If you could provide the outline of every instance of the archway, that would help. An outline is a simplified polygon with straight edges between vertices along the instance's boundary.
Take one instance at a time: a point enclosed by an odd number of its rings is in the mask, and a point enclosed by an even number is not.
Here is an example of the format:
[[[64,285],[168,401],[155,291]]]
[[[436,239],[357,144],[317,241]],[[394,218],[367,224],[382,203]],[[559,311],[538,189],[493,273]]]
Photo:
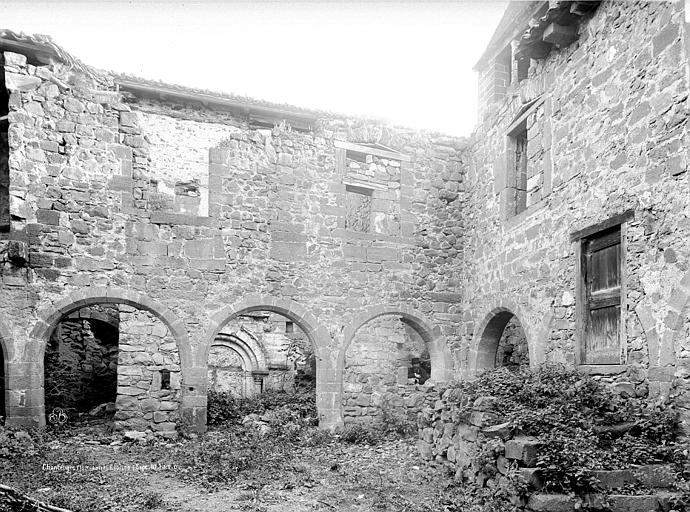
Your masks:
[[[48,414],[58,408],[82,415],[86,418],[102,421],[105,417],[112,419],[117,398],[118,376],[118,351],[120,332],[120,316],[118,306],[113,304],[87,306],[63,317],[56,326],[46,346],[44,357],[44,381],[45,407]]]
[[[438,328],[432,326],[417,312],[403,306],[376,306],[368,309],[357,315],[345,330],[343,347],[339,356],[338,370],[343,377],[342,403],[345,422],[376,422],[386,415],[393,415],[408,419],[415,418],[424,402],[425,382],[430,381],[444,381],[450,379],[452,371],[450,353]]]
[[[215,313],[204,336],[204,342],[196,356],[196,367],[207,369],[210,349],[220,334],[228,329],[232,333],[242,328],[241,324],[249,318],[258,317],[265,319],[265,325],[270,326],[275,334],[281,334],[277,338],[290,339],[288,331],[301,333],[313,352],[313,367],[316,373],[316,401],[319,414],[319,425],[327,429],[340,424],[340,409],[336,408],[334,396],[337,392],[334,380],[335,374],[333,367],[335,358],[331,358],[327,349],[331,339],[329,333],[319,325],[315,317],[303,307],[294,301],[266,296],[250,296]],[[257,378],[263,379],[263,386],[275,385],[271,381],[274,377],[279,380],[286,372],[285,363],[275,359],[271,360],[271,348],[266,346],[267,361],[265,374],[261,371]],[[277,383],[279,388],[283,383]],[[245,325],[245,329],[252,330]]]
[[[11,422],[11,415],[14,404],[10,400],[10,390],[15,383],[17,375],[12,373],[11,368],[11,364],[13,360],[13,349],[11,333],[6,324],[0,318],[0,423],[5,422],[9,419]]]
[[[7,379],[7,367],[8,359],[6,349],[6,339],[2,327],[0,327],[0,424],[4,424],[7,416],[8,402],[7,396],[8,392]]]
[[[184,373],[189,367],[192,359],[186,329],[178,317],[161,304],[138,292],[114,288],[91,288],[71,295],[54,305],[43,307],[38,313],[40,319],[31,333],[33,342],[27,347],[27,359],[36,365],[36,373],[40,375],[40,388],[31,393],[39,403],[29,404],[41,412],[35,420],[40,425],[45,424],[45,396],[43,392],[45,381],[44,359],[48,342],[62,321],[77,312],[88,311],[90,317],[95,310],[106,308],[117,309],[119,317],[119,353],[118,358],[116,410],[115,416],[116,426],[130,430],[153,430],[164,436],[173,436],[179,415],[185,412],[183,398],[185,394]]]
[[[263,391],[263,376],[268,373],[264,351],[257,341],[248,332],[241,331],[234,333],[220,333],[209,350],[208,367],[208,389],[217,393],[227,393],[237,398],[249,398]]]
[[[476,371],[491,369],[500,366],[517,367],[530,365],[529,347],[526,332],[519,319],[512,311],[506,308],[496,308],[490,312],[480,326],[479,334],[473,368]]]

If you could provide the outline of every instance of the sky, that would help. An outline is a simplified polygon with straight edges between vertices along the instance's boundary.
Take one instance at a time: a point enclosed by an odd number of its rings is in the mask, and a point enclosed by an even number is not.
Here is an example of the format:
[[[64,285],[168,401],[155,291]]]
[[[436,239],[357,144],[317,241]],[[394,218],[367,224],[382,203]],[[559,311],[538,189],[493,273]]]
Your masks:
[[[323,2],[233,1],[160,2],[148,1],[72,1],[32,2],[3,0],[0,27],[24,32],[46,34],[71,54],[96,68],[116,71],[171,83],[352,115],[364,115],[400,125],[468,136],[476,125],[477,75],[471,70],[491,37],[507,3],[499,1],[327,1]]]

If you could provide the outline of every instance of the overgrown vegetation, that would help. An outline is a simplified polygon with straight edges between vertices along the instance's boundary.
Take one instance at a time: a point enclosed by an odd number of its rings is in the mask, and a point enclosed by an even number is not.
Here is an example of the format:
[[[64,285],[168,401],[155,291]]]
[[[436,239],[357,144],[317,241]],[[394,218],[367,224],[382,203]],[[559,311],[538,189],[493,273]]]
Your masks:
[[[483,373],[478,379],[457,384],[457,400],[469,416],[474,401],[481,397],[493,397],[489,412],[497,419],[496,423],[509,422],[514,433],[538,437],[541,443],[537,462],[544,491],[582,495],[601,489],[595,474],[595,470],[626,469],[636,464],[673,463],[678,470],[679,490],[685,485],[684,480],[690,477],[688,461],[688,447],[677,443],[679,421],[677,413],[670,404],[646,398],[624,398],[611,392],[606,386],[591,377],[559,365],[543,365],[537,369],[523,368],[514,369],[500,368]],[[527,488],[509,466],[505,478],[499,478],[498,488],[485,489],[480,481],[463,489],[458,510],[510,510],[518,508],[520,502],[514,498],[525,494]],[[473,460],[473,465],[491,473],[503,451],[487,440]]]
[[[291,419],[301,421],[307,424],[316,424],[318,416],[316,408],[315,391],[310,389],[292,393],[281,391],[268,391],[251,398],[236,398],[231,393],[209,390],[207,411],[208,425],[212,427],[230,426],[240,424],[245,417],[251,414],[264,415],[270,410],[275,414],[285,414],[289,411]]]

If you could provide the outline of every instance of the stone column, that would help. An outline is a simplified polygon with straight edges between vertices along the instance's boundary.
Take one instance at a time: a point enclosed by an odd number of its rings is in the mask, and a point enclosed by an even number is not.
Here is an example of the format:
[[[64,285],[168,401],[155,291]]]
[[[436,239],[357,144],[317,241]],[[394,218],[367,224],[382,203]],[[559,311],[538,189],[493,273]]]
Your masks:
[[[262,393],[263,389],[263,379],[268,376],[269,372],[264,370],[256,370],[251,372],[251,376],[253,380],[254,390],[254,395],[258,395]]]
[[[401,355],[400,351],[402,344],[398,343],[399,354],[396,360],[396,378],[397,384],[406,385],[408,380],[409,370],[411,363],[411,359],[409,354],[403,353]]]

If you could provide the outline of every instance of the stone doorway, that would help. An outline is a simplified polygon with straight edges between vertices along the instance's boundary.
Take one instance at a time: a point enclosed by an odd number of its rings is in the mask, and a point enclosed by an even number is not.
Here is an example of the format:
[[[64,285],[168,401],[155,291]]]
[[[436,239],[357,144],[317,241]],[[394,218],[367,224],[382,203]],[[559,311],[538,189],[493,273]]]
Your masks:
[[[106,305],[95,305],[80,309],[62,318],[53,331],[45,350],[44,359],[45,377],[44,381],[46,414],[50,422],[51,415],[56,408],[65,410],[71,419],[80,414],[88,414],[93,417],[114,416],[117,391],[117,376],[119,325],[120,320],[118,306]]]
[[[65,410],[69,423],[88,421],[112,422],[114,429],[121,430],[152,431],[167,437],[174,437],[181,400],[181,367],[177,345],[167,325],[150,312],[127,304],[96,303],[68,312],[57,321],[46,346],[44,356],[44,380],[46,421],[56,423],[57,417],[53,412],[56,407]]]
[[[521,324],[517,316],[513,315],[504,328],[498,343],[496,352],[495,365],[497,367],[503,366],[512,367],[529,366],[529,356],[526,336]]]
[[[494,311],[484,323],[484,328],[481,332],[477,348],[475,370],[480,371],[504,366],[514,368],[530,365],[530,359],[526,333],[518,317],[508,309],[499,309]]]
[[[368,321],[357,330],[345,353],[343,383],[343,410],[345,423],[360,422],[364,423],[377,421],[387,416],[413,417],[418,412],[414,406],[423,404],[423,397],[418,388],[430,379],[431,373],[431,360],[428,348],[419,333],[410,325],[395,315],[383,315]]]
[[[313,350],[310,341],[301,328],[288,318],[276,313],[261,310],[248,312],[237,316],[227,323],[215,339],[209,350],[208,361],[208,376],[209,390],[217,392],[226,392],[237,398],[249,398],[265,391],[280,391],[291,392],[302,387],[315,388],[315,371]]]

